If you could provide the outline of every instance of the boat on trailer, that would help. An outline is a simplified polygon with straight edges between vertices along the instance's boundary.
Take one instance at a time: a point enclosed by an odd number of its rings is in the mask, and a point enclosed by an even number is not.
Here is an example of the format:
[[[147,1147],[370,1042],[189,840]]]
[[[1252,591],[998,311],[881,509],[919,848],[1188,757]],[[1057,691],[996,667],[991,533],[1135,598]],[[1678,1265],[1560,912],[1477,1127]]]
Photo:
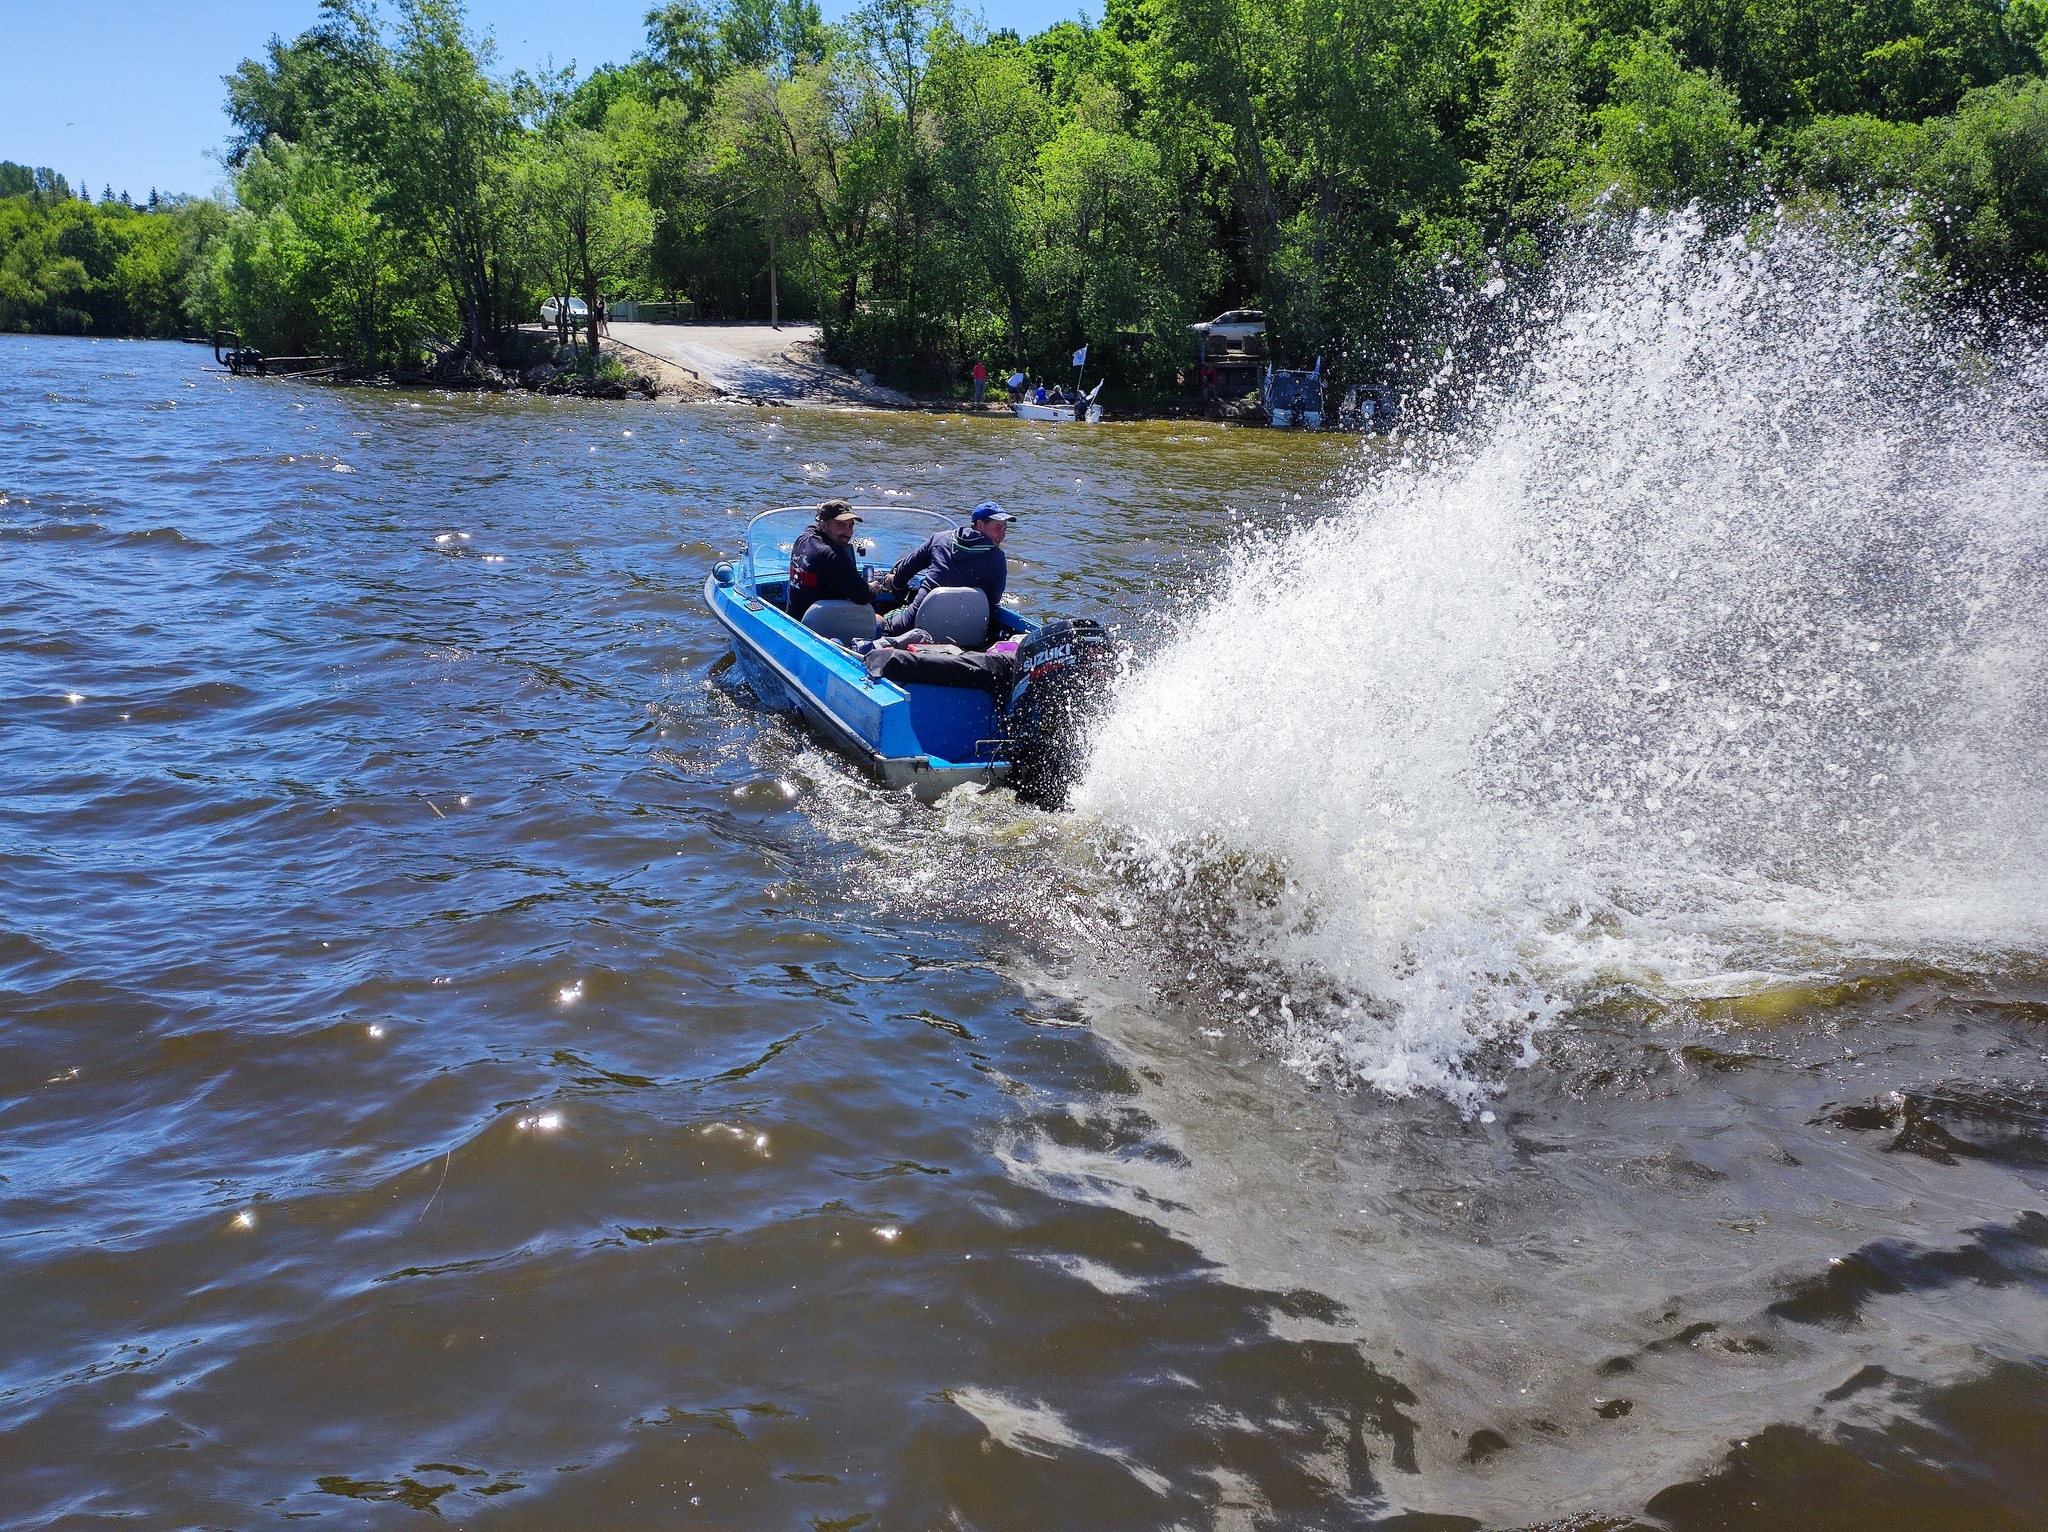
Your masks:
[[[1039,624],[1000,604],[992,611],[979,590],[940,590],[925,597],[918,620],[945,643],[883,656],[897,679],[876,673],[859,647],[877,637],[877,619],[869,607],[842,601],[816,601],[798,621],[786,612],[790,550],[817,512],[813,505],[763,511],[749,522],[743,555],[715,565],[706,578],[703,598],[730,637],[737,664],[756,694],[771,707],[801,714],[842,753],[889,789],[908,789],[927,802],[964,783],[992,784],[1015,778],[1019,796],[1048,807],[1060,807],[1074,772],[1086,720],[1105,691],[1111,644],[1099,624]],[[956,523],[921,507],[858,505],[862,523],[853,546],[864,577],[885,573],[927,539]],[[1015,660],[1001,663],[977,653],[1008,638],[1018,640]]]

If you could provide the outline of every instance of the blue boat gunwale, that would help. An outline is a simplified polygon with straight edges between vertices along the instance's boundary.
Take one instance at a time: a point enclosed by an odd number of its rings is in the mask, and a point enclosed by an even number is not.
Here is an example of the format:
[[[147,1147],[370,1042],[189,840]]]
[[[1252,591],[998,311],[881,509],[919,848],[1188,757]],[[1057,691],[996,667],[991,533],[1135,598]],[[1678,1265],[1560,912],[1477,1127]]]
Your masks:
[[[705,578],[705,601],[732,639],[736,656],[748,667],[766,671],[796,707],[859,764],[891,786],[915,785],[923,797],[966,781],[995,782],[1008,775],[1009,763],[999,758],[949,759],[927,751],[912,724],[913,698],[910,689],[868,676],[859,655],[803,626],[766,594],[787,580],[761,577],[756,529],[769,518],[798,514],[806,521],[815,514],[815,505],[779,506],[750,517],[743,557],[716,565]],[[857,505],[860,514],[915,517],[941,530],[956,523],[945,515],[912,505]],[[1037,626],[1013,610],[998,608],[997,619],[1005,628],[1023,635]]]

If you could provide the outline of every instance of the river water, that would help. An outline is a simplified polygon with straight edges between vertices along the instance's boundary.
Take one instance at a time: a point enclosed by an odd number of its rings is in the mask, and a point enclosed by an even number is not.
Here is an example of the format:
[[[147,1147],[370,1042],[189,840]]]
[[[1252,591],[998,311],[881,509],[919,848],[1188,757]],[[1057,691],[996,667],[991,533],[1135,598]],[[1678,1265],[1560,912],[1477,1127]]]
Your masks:
[[[427,395],[229,379],[195,346],[0,339],[0,1527],[476,1524],[497,1527],[2029,1527],[2048,1520],[2048,997],[2035,856],[2042,441],[2023,422],[1920,432],[1864,490],[1968,587],[1972,621],[1927,640],[1929,605],[1839,507],[1853,463],[1784,490],[1828,446],[1827,411],[1728,460],[1690,415],[1650,423],[1613,361],[1540,373],[1573,404],[1507,407],[1456,463],[1351,441],[1157,424],[1060,433],[935,417]],[[754,509],[831,492],[957,508],[992,494],[1018,511],[1011,580],[1028,610],[1110,615],[1139,654],[1075,813],[1052,817],[969,792],[930,809],[879,793],[739,686],[699,589]],[[1752,669],[1812,711],[1726,678],[1704,706],[1773,763],[1771,781],[1601,770],[1598,740],[1689,746],[1683,707],[1614,720],[1701,675],[1699,612],[1744,605],[1900,649],[1881,678],[1867,649],[1764,642]],[[1871,577],[1855,603],[1746,519],[1758,485],[1828,512],[1821,542]],[[1957,745],[1911,834],[1831,718],[1892,752]],[[1624,445],[1549,493],[1567,418]],[[1733,558],[1665,545],[1686,518],[1732,527]],[[1756,388],[1779,427],[1807,396]]]

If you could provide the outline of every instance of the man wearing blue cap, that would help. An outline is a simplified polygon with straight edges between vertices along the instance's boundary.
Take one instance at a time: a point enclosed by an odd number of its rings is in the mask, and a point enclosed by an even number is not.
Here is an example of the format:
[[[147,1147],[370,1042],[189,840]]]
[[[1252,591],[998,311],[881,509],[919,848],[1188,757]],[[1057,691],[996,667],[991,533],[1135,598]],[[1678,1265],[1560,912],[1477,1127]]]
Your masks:
[[[886,633],[902,633],[915,626],[916,603],[931,589],[971,587],[982,590],[987,596],[992,617],[1007,585],[1006,559],[1001,546],[1013,517],[992,500],[976,505],[968,525],[937,533],[896,565],[888,579],[886,593],[909,604],[892,613],[884,625]]]

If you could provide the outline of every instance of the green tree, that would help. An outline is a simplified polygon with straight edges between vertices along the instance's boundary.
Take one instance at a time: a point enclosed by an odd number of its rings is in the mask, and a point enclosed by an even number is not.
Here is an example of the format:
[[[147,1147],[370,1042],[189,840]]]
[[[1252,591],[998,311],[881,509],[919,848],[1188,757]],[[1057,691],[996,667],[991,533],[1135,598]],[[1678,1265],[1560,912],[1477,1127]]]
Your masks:
[[[696,117],[708,106],[725,69],[717,21],[695,0],[675,0],[646,14],[648,45],[639,57],[646,69],[649,93],[657,99],[678,100],[688,117]]]
[[[1965,281],[1988,291],[2008,290],[2036,311],[2048,307],[2048,79],[2013,79],[1965,94],[1952,120],[1930,134],[1937,146],[1930,172],[1921,182],[1933,210],[1928,221],[1935,247]]]
[[[1682,206],[1696,199],[1713,206],[1732,206],[1758,184],[1758,134],[1743,120],[1737,96],[1711,75],[1684,67],[1667,41],[1643,33],[1614,64],[1614,82],[1609,103],[1593,114],[1599,143],[1591,168],[1596,184],[1603,184],[1631,203],[1659,207]]]
[[[1902,199],[1917,212],[1918,253],[1930,278],[1966,297],[1990,296],[2000,305],[2036,314],[2048,310],[2048,80],[2013,79],[1967,93],[1952,116],[1901,124],[1867,115],[1819,119],[1797,135],[1787,165],[1800,187],[1856,211],[1874,201],[1895,209]]]
[[[213,326],[235,329],[246,341],[276,355],[334,354],[365,364],[401,357],[425,322],[402,238],[376,209],[376,198],[357,168],[279,138],[249,151],[236,178],[237,207],[211,250],[201,296],[202,316]]]
[[[724,69],[758,69],[788,77],[801,67],[821,62],[832,43],[815,0],[729,0],[714,23]]]
[[[1583,162],[1592,140],[1592,126],[1584,104],[1589,74],[1585,36],[1554,0],[1526,0],[1513,14],[1499,59],[1499,77],[1478,123],[1485,157],[1475,168],[1468,188],[1474,211],[1495,238],[1525,259],[1535,258],[1535,235],[1557,222],[1578,191]]]
[[[1101,25],[1063,21],[1027,39],[962,23],[947,0],[867,0],[835,27],[812,0],[675,0],[646,12],[647,45],[627,63],[502,82],[455,0],[402,0],[387,26],[361,0],[325,0],[319,24],[228,78],[234,154],[272,156],[273,137],[298,144],[343,178],[316,198],[314,173],[275,210],[181,215],[178,241],[103,228],[18,238],[6,265],[6,311],[41,325],[113,323],[115,296],[152,315],[215,228],[232,248],[194,288],[287,330],[336,336],[333,292],[384,290],[343,270],[404,272],[417,326],[461,332],[479,353],[544,290],[690,293],[712,313],[757,316],[814,306],[839,357],[940,374],[996,349],[1046,369],[1083,338],[1122,383],[1160,387],[1190,354],[1187,322],[1227,306],[1264,308],[1285,357],[1329,356],[1333,381],[1373,375],[1466,279],[1544,261],[1558,231],[1597,200],[1653,209],[1696,203],[1726,223],[1771,189],[1833,209],[1886,197],[1881,216],[1909,224],[1922,271],[1952,302],[2030,302],[2044,280],[2040,84],[2046,0],[1106,0]],[[384,255],[314,263],[293,238],[362,251],[373,233]],[[37,171],[25,184],[54,207],[55,179]]]
[[[493,47],[471,36],[457,0],[401,0],[388,42],[373,12],[350,0],[323,0],[334,53],[351,61],[345,88],[337,89],[322,135],[335,157],[360,166],[377,190],[378,209],[394,227],[419,244],[441,274],[471,355],[489,356],[514,304],[523,308],[524,288],[512,256],[510,165],[519,124],[509,89],[489,74]]]
[[[622,186],[616,150],[601,134],[574,127],[529,141],[515,176],[530,259],[546,277],[551,293],[581,295],[591,313],[597,312],[598,297],[641,268],[652,237],[652,214],[644,201]],[[562,341],[571,342],[573,336],[565,304],[558,318]]]
[[[978,43],[947,27],[933,49],[927,96],[941,128],[934,170],[942,201],[942,218],[951,246],[960,351],[980,351],[999,338],[1006,341],[1014,364],[1025,365],[1030,357],[1027,333],[1035,307],[1030,270],[1042,225],[1035,211],[1038,152],[1047,135],[1051,111],[1036,64],[1013,37]],[[999,336],[989,335],[973,319],[1000,313]]]
[[[821,301],[830,298],[830,319],[843,329],[853,322],[863,279],[872,268],[876,230],[885,214],[884,197],[890,184],[889,117],[862,70],[836,49],[819,63],[802,66],[786,79],[760,71],[743,71],[729,78],[719,94],[704,169],[709,181],[729,191],[728,206],[743,207],[755,228],[777,230],[787,259]],[[765,257],[765,238],[756,250]]]
[[[250,153],[276,138],[295,143],[307,142],[329,129],[348,95],[377,79],[383,52],[374,30],[364,28],[352,11],[327,4],[322,22],[289,43],[274,34],[267,45],[266,60],[247,59],[222,80],[227,90],[226,111],[236,130],[228,142],[227,162],[239,168]]]
[[[0,199],[0,329],[38,333],[121,335],[180,334],[187,326],[186,290],[192,268],[222,210],[215,203],[181,199],[160,203],[158,211],[129,208],[117,201],[99,206],[74,198],[57,199],[37,189]]]
[[[1090,81],[1070,119],[1038,153],[1038,195],[1034,200],[1036,252],[1029,269],[1042,300],[1036,350],[1043,356],[1071,348],[1076,340],[1088,342],[1100,368],[1125,335],[1135,336],[1140,354],[1157,341],[1177,350],[1183,315],[1159,279],[1154,254],[1169,190],[1160,173],[1160,154],[1154,146],[1121,130],[1121,98],[1108,85]]]

